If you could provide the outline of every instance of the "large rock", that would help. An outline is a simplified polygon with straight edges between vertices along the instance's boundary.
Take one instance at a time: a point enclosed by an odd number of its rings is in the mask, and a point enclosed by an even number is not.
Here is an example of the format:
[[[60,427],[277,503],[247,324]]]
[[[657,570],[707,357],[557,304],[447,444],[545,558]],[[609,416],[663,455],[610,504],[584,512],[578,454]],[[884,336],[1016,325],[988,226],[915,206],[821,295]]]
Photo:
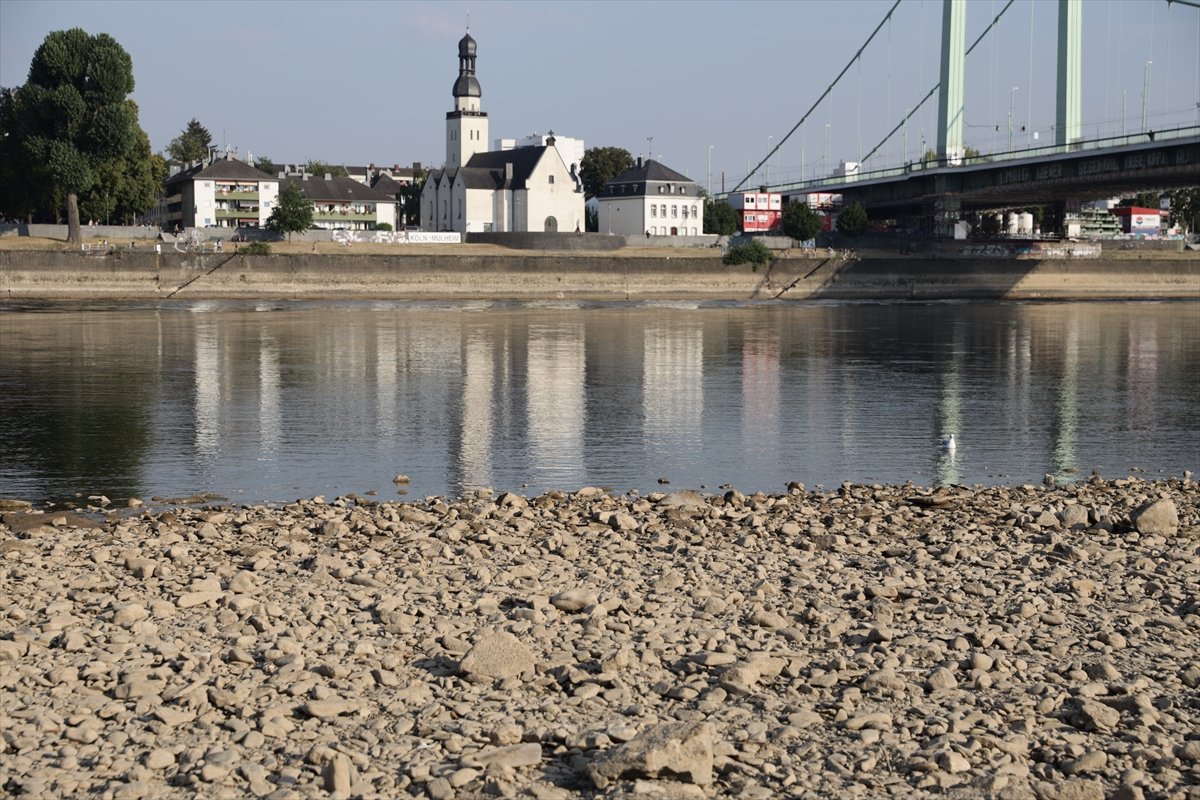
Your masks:
[[[1155,535],[1173,535],[1178,532],[1179,524],[1178,512],[1175,503],[1168,497],[1144,503],[1132,512],[1131,520],[1135,528],[1142,534]]]
[[[595,786],[601,789],[622,778],[654,778],[667,777],[705,786],[713,782],[713,726],[708,722],[664,723],[650,729],[623,745],[600,756],[587,769]]]
[[[459,663],[459,671],[470,680],[489,680],[510,678],[534,669],[536,664],[534,656],[526,646],[510,633],[501,631],[486,636],[475,643]]]

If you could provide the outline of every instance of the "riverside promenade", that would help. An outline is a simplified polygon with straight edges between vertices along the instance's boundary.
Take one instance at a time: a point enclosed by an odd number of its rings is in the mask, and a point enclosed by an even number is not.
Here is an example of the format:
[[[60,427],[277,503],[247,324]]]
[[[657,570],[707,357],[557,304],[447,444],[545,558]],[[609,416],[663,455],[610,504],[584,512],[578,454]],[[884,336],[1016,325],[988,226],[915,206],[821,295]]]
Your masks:
[[[768,267],[726,266],[716,248],[626,248],[610,252],[520,251],[487,244],[416,246],[354,245],[272,244],[271,255],[244,255],[233,252],[183,253],[143,242],[119,244],[104,252],[86,253],[77,250],[0,247],[0,300],[204,300],[219,299],[282,300],[379,299],[539,301],[705,300],[716,301],[774,300],[1117,299],[1200,299],[1200,253],[1105,251],[1097,246],[1065,247],[1042,255],[998,255],[986,248],[928,254],[901,254],[894,251],[782,250]]]

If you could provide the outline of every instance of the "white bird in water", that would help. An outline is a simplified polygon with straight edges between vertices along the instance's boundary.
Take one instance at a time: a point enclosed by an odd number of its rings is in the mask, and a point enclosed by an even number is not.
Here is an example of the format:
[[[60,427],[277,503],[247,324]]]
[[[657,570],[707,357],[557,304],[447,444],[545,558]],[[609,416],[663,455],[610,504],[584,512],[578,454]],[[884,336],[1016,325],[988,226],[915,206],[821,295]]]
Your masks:
[[[942,440],[940,446],[942,450],[952,453],[956,450],[956,443],[953,433],[946,439]]]

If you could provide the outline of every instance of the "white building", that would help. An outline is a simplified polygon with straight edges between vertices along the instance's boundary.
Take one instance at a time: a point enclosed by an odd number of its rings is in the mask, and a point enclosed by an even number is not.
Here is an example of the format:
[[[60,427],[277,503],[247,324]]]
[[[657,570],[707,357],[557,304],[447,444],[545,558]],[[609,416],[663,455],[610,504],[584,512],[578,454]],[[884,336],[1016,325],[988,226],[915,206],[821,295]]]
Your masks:
[[[468,33],[459,43],[459,76],[454,85],[455,109],[446,115],[446,158],[444,168],[430,171],[421,195],[421,228],[427,231],[488,232],[563,231],[584,230],[584,199],[577,168],[571,168],[557,147],[557,137],[549,134],[537,144],[519,147],[514,139],[512,149],[485,150],[488,133],[488,115],[481,110],[481,89],[475,74],[477,44]]]
[[[313,227],[321,229],[375,230],[379,224],[385,223],[393,228],[397,225],[396,202],[393,197],[350,178],[335,178],[328,175],[322,176],[303,175],[282,178],[282,184],[294,184],[313,205]]]
[[[494,140],[494,150],[510,150],[522,147],[531,147],[546,146],[552,138],[560,155],[572,171],[578,173],[585,151],[585,141],[580,139],[558,136],[552,130],[546,135],[535,133],[520,139],[503,138]]]
[[[604,185],[598,198],[598,232],[625,235],[680,236],[697,236],[703,233],[703,199],[700,186],[685,176],[654,160],[643,161],[640,157],[635,166],[617,176]]]
[[[164,186],[168,211],[164,221],[166,229],[200,227],[263,227],[270,215],[278,196],[279,180],[249,164],[233,158],[226,157],[203,164],[197,164],[168,178]]]

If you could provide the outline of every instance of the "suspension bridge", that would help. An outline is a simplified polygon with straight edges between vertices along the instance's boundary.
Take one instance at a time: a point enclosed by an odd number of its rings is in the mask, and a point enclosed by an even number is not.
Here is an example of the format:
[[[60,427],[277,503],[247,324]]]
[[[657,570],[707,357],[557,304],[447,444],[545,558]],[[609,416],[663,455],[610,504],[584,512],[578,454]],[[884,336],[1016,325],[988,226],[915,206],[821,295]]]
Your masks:
[[[897,120],[884,137],[857,162],[844,162],[829,175],[825,158],[821,174],[770,180],[770,162],[839,89],[848,74],[887,27],[889,65],[891,61],[890,24],[903,0],[896,0],[869,35],[802,117],[729,192],[716,193],[718,197],[764,187],[792,199],[814,193],[841,194],[845,202],[860,201],[874,217],[884,215],[899,220],[902,227],[941,233],[963,213],[1034,205],[1051,206],[1050,218],[1059,220],[1085,200],[1200,185],[1200,97],[1183,97],[1174,116],[1159,116],[1158,123],[1146,113],[1151,59],[1147,59],[1141,119],[1130,128],[1122,97],[1121,132],[1099,135],[1099,124],[1083,123],[1082,0],[1058,0],[1054,122],[1050,141],[1039,141],[1022,128],[1016,132],[1025,145],[1014,147],[1013,99],[1018,87],[1011,88],[1006,142],[985,153],[964,144],[964,76],[968,57],[1003,25],[1016,0],[1008,0],[968,48],[965,38],[968,0],[942,0],[939,80]],[[907,159],[909,124],[936,95],[937,99],[936,148]],[[1165,5],[1168,30],[1166,66],[1171,69],[1170,26],[1195,29],[1194,48],[1200,40],[1200,0],[1151,0],[1155,7]],[[879,163],[886,145],[903,136],[905,156],[897,163]],[[1029,77],[1033,78],[1033,9],[1030,5]],[[1200,52],[1196,53],[1197,87],[1200,83]],[[1090,137],[1083,132],[1090,127],[1098,130]]]

